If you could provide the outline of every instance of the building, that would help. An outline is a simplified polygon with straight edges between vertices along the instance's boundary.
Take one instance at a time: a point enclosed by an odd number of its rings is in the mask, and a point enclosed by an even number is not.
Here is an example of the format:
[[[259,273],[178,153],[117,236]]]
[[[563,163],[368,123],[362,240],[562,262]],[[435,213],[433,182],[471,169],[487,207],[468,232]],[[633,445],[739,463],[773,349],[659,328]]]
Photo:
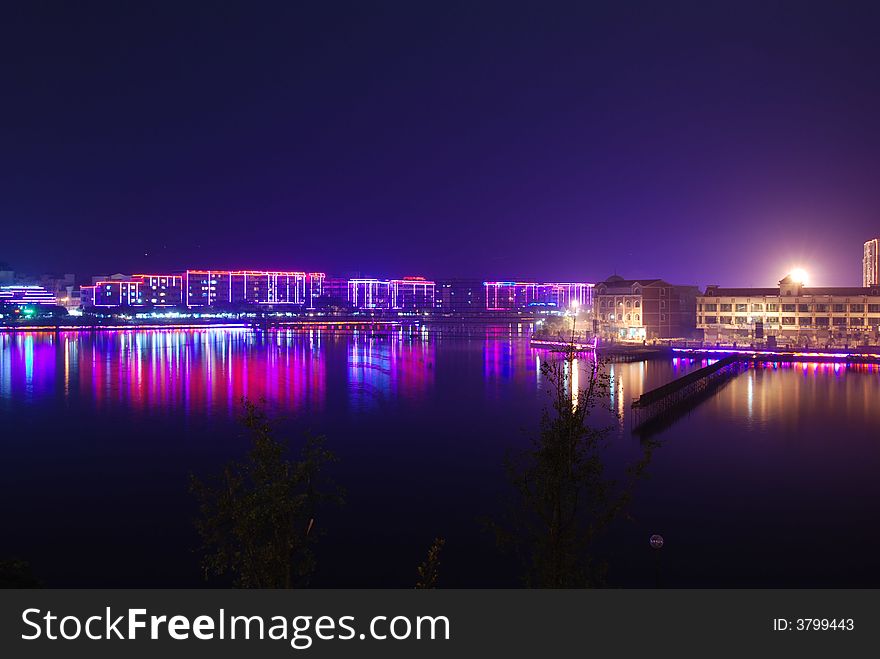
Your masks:
[[[588,283],[534,282],[500,281],[488,281],[483,283],[485,288],[486,309],[491,311],[512,310],[521,310],[531,308],[545,308],[567,310],[574,306],[589,308],[592,303],[593,284]]]
[[[594,283],[567,283],[555,282],[538,284],[536,294],[537,303],[543,305],[561,310],[578,309],[590,309],[592,306]]]
[[[864,242],[863,261],[863,287],[872,287],[880,285],[880,238],[875,238]]]
[[[328,277],[323,279],[322,284],[322,294],[317,302],[322,307],[326,307],[338,309],[342,309],[350,307],[348,300],[348,287],[349,279],[342,277]]]
[[[596,285],[593,292],[594,330],[599,336],[621,340],[643,340],[685,338],[692,338],[696,332],[696,302],[699,290],[696,286],[671,284],[661,279],[627,280],[615,275]]]
[[[446,279],[435,282],[435,308],[441,313],[453,313],[459,315],[482,313],[486,310],[486,287],[484,281],[477,279]]]
[[[315,301],[322,294],[324,273],[312,273],[283,271],[223,270],[187,270],[183,276],[183,287],[185,304],[189,307],[201,307],[223,305],[257,304],[262,305],[295,305],[313,309]]]
[[[57,300],[54,294],[41,286],[35,285],[5,285],[0,287],[0,305],[18,306],[19,307],[33,305],[57,305]]]
[[[348,279],[348,291],[347,300],[354,309],[390,309],[392,304],[392,296],[391,281],[369,278]]]
[[[139,290],[139,304],[158,306],[178,306],[183,304],[183,275],[157,274],[135,274],[132,279],[140,283]]]
[[[143,305],[141,280],[129,279],[122,280],[114,279],[112,280],[100,280],[89,286],[82,286],[80,290],[81,296],[81,304],[85,307],[104,307],[137,306]]]
[[[780,280],[778,288],[724,288],[710,285],[697,301],[697,327],[704,332],[705,340],[712,343],[751,342],[766,342],[802,346],[810,346],[841,342],[847,344],[877,342],[880,323],[880,285],[869,287],[808,287],[788,276]]]
[[[391,292],[391,308],[396,310],[413,311],[422,311],[434,308],[436,291],[435,282],[427,280],[423,277],[405,277],[401,279],[390,280]]]
[[[485,290],[486,310],[492,311],[513,310],[522,309],[530,306],[537,301],[537,284],[533,282],[501,281],[488,281],[484,283]]]

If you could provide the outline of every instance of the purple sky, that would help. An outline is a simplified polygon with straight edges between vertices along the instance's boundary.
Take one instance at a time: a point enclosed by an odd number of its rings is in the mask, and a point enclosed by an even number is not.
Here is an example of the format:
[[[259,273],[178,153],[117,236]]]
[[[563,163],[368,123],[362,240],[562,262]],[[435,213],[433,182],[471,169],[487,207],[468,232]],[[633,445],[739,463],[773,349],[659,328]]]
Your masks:
[[[805,266],[817,285],[859,284],[862,241],[880,233],[880,10],[854,3],[570,3],[446,2],[262,3],[94,3],[20,3],[0,20],[0,260],[19,270],[91,272],[160,270],[202,266],[304,269],[386,276],[408,275],[597,280],[616,272],[629,277],[660,276],[678,283],[771,286],[792,264]]]

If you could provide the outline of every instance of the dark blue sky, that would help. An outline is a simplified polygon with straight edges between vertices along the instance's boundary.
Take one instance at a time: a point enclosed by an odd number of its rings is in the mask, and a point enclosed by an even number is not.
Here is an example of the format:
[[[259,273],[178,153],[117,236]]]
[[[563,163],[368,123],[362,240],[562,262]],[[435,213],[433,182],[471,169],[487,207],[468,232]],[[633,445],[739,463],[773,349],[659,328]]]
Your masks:
[[[794,263],[809,269],[816,284],[858,284],[862,241],[880,233],[880,19],[879,10],[853,3],[761,2],[529,3],[445,2],[267,3],[20,3],[4,7],[0,28],[0,258],[19,270],[92,272],[157,270],[201,266],[305,269],[395,276],[409,274],[597,280],[615,271],[628,276],[660,276],[683,284],[772,285]]]

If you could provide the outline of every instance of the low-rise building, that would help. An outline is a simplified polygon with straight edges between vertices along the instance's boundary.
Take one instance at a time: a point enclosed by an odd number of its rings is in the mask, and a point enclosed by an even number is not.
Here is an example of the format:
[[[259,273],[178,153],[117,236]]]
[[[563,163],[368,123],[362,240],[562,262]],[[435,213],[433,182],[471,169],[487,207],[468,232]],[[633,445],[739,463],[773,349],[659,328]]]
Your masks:
[[[778,288],[726,288],[710,285],[697,301],[697,327],[704,332],[704,339],[710,343],[751,342],[765,343],[769,340],[780,345],[813,346],[834,343],[852,344],[877,342],[880,325],[880,287],[808,287],[786,275],[779,283]]]
[[[696,335],[696,302],[699,291],[697,286],[671,284],[661,279],[640,279],[628,280],[615,275],[596,285],[593,294],[594,316],[594,331],[603,338],[621,340],[642,340],[692,338]]]
[[[57,305],[57,300],[54,294],[43,287],[38,285],[5,285],[0,287],[0,305],[18,306],[19,307],[33,305]]]

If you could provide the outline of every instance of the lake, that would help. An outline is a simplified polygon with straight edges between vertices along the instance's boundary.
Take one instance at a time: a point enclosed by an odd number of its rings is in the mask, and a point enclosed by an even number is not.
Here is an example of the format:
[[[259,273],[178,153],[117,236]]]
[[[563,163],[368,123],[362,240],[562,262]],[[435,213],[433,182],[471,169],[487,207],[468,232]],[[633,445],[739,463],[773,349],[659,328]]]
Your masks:
[[[413,587],[418,566],[435,536],[445,537],[440,585],[450,587],[518,586],[518,565],[499,553],[484,521],[499,516],[509,491],[504,471],[504,457],[527,446],[547,401],[539,363],[553,354],[529,347],[527,325],[423,332],[417,335],[214,329],[49,333],[0,333],[0,424],[4,457],[0,485],[0,557],[29,560],[38,579],[48,586],[128,587],[201,586],[193,500],[188,491],[189,473],[207,477],[247,450],[248,441],[238,423],[242,396],[263,401],[279,432],[297,445],[306,429],[323,434],[340,461],[331,467],[333,479],[346,489],[346,504],[323,515],[314,587]],[[874,365],[755,364],[652,438],[659,443],[645,477],[635,488],[628,518],[616,523],[601,547],[609,563],[609,585],[691,587],[724,586],[879,586],[877,515],[880,502],[880,369]],[[621,414],[598,419],[614,425],[606,452],[609,472],[618,473],[640,456],[641,440],[629,431],[629,405],[636,396],[707,363],[686,358],[609,365],[612,384],[607,403]],[[665,538],[664,548],[652,550],[647,539],[657,532]]]

